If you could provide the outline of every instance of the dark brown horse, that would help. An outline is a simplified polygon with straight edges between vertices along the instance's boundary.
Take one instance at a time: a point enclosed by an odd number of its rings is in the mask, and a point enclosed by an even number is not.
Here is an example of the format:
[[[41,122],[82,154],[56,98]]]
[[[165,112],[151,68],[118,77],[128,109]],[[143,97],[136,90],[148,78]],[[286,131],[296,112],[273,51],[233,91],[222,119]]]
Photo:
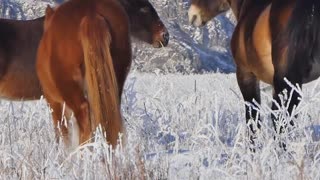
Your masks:
[[[34,100],[39,99],[42,93],[35,69],[36,53],[38,45],[43,33],[43,25],[45,17],[42,17],[37,19],[24,21],[20,20],[16,20],[0,19],[0,97],[10,100]],[[148,0],[118,0],[125,9],[126,13],[129,15],[131,35],[156,47],[166,46],[168,44],[169,36],[168,31],[161,21],[157,13]]]
[[[320,45],[320,1],[316,0],[256,0],[192,0],[192,4],[189,10],[189,19],[192,24],[199,26],[206,24],[206,22],[221,13],[231,9],[236,17],[238,22],[232,37],[231,48],[237,68],[236,74],[239,87],[245,101],[251,102],[251,105],[246,105],[246,118],[248,123],[250,119],[256,120],[260,120],[260,118],[253,101],[260,103],[260,98],[259,81],[261,80],[274,86],[274,98],[273,109],[277,110],[280,103],[279,93],[284,92],[293,92],[291,101],[287,101],[288,105],[288,114],[290,115],[294,107],[298,105],[299,101],[299,94],[295,91],[291,91],[292,87],[285,82],[284,78],[287,78],[292,84],[296,84],[301,87],[303,83],[309,82],[319,77],[320,73],[319,63]],[[282,131],[282,127],[276,126],[279,117],[272,116],[275,127],[277,132]],[[253,125],[249,127],[254,132]],[[260,129],[260,123],[256,124]],[[291,94],[285,94],[289,97]]]

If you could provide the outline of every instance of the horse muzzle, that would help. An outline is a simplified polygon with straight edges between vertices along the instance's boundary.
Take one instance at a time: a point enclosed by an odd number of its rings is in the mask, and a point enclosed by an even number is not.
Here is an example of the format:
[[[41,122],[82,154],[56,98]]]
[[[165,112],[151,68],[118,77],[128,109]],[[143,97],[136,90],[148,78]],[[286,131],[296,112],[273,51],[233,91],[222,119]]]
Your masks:
[[[169,42],[169,38],[170,36],[166,28],[164,30],[160,31],[156,37],[154,37],[153,43],[153,47],[156,48],[166,47],[167,46]]]
[[[198,27],[202,26],[207,23],[203,22],[201,15],[201,11],[197,6],[193,5],[192,4],[188,11],[189,22],[190,24],[195,26]]]

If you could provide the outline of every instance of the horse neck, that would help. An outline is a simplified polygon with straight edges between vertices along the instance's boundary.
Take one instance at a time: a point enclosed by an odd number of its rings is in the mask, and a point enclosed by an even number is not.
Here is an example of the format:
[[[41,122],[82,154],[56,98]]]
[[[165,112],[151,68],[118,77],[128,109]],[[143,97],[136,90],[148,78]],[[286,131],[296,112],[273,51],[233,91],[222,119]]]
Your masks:
[[[251,9],[257,6],[261,6],[261,5],[265,6],[267,4],[271,3],[272,0],[228,0],[229,3],[233,12],[236,17],[238,22],[244,17],[246,13],[250,12]]]

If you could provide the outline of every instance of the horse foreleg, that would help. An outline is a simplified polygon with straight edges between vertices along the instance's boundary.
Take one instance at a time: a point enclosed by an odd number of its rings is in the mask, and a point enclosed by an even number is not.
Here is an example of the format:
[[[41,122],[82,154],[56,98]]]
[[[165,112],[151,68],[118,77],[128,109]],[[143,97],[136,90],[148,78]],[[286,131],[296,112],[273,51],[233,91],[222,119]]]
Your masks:
[[[260,129],[261,125],[261,121],[259,112],[258,111],[258,107],[254,104],[254,100],[255,102],[260,104],[261,102],[259,85],[259,81],[253,73],[244,70],[238,67],[236,72],[238,84],[244,99],[247,103],[245,104],[246,122],[248,126],[249,124],[250,137],[250,141],[253,145],[254,143],[254,136],[253,136],[256,132],[255,127],[254,129],[254,124],[250,123],[252,119],[256,124],[258,126],[256,127]]]

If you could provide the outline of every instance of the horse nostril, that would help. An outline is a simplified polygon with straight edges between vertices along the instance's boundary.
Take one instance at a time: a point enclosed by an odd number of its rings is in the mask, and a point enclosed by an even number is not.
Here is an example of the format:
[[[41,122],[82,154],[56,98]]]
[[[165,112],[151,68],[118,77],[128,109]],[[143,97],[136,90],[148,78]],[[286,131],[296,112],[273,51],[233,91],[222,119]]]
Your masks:
[[[193,15],[191,20],[190,23],[193,24],[194,24],[195,20],[196,22],[197,16],[195,15]]]
[[[167,43],[169,40],[169,34],[170,33],[166,32],[164,33],[163,34],[163,38]]]

